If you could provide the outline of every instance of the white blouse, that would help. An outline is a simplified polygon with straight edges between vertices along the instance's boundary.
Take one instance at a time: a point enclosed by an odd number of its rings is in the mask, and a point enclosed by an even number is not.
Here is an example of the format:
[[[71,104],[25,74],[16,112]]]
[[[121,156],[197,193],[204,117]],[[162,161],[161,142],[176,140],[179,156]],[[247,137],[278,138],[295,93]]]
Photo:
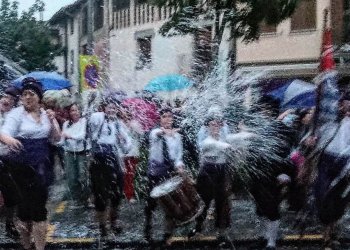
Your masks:
[[[350,117],[346,117],[344,118],[343,118],[340,124],[340,126],[336,134],[325,150],[326,151],[335,155],[341,155],[339,156],[349,157],[350,155]],[[333,124],[333,130],[336,128],[335,124],[334,126]],[[332,129],[328,129],[328,131],[331,131]]]
[[[85,150],[89,148],[89,146],[86,140],[86,134],[87,122],[85,118],[80,118],[78,122],[74,123],[69,126],[69,121],[64,122],[62,129],[62,133],[64,133],[73,138],[68,139],[64,139],[63,136],[60,143],[62,145],[65,151],[74,152],[80,152]]]
[[[23,106],[21,106],[11,110],[6,116],[5,121],[1,129],[0,133],[14,137],[19,137],[33,139],[38,139],[49,138],[50,136],[52,126],[48,117],[44,109],[40,109],[40,122],[35,121],[31,115],[25,110]]]
[[[207,126],[203,125],[200,129],[197,135],[197,146],[200,151],[201,147],[202,146],[200,146],[205,139],[209,136],[209,134]],[[220,130],[220,136],[219,134],[220,140],[225,140],[225,139],[230,132],[230,130],[227,124],[224,124]]]
[[[155,161],[161,163],[164,161],[163,156],[163,146],[162,137],[164,136],[169,150],[169,157],[170,157],[173,162],[174,160],[175,167],[178,167],[184,165],[183,162],[183,151],[182,140],[181,135],[177,132],[170,136],[171,135],[166,135],[159,136],[156,134],[162,130],[160,128],[156,128],[151,131],[150,135],[150,139],[149,160],[151,161]]]
[[[0,143],[0,156],[7,155],[9,151],[9,149],[6,145],[1,142]],[[5,121],[5,117],[7,113],[0,113],[0,130]]]
[[[5,114],[4,113],[0,113],[0,129],[3,124],[5,120]]]
[[[207,138],[203,140],[200,146],[201,156],[201,161],[202,163],[223,164],[227,162],[227,151],[229,147],[230,149],[230,144],[222,140],[218,140],[212,137],[213,136],[208,136]]]
[[[123,156],[128,157],[139,157],[140,153],[140,149],[139,151],[140,145],[140,141],[141,137],[143,134],[142,126],[141,125],[138,121],[134,120],[131,120],[127,126],[124,122],[120,122],[123,126],[125,130],[132,139],[132,143],[130,151],[126,154]]]

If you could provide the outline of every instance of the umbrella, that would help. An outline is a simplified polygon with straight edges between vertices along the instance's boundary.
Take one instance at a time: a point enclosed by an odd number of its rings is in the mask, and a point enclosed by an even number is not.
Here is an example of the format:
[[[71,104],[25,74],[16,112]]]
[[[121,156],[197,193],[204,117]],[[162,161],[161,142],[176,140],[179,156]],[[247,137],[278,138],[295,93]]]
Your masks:
[[[169,92],[173,91],[180,90],[193,86],[193,82],[185,76],[176,74],[170,74],[168,75],[160,76],[153,79],[145,86],[144,90],[152,92],[158,92],[162,91]]]
[[[23,79],[28,77],[32,77],[38,80],[42,83],[44,91],[49,90],[59,90],[66,89],[72,87],[72,85],[69,80],[60,75],[56,72],[36,71],[34,71],[14,80],[13,83],[16,87],[21,88],[21,83]]]
[[[158,122],[159,118],[159,115],[157,111],[157,105],[152,102],[147,101],[139,98],[129,98],[122,101],[122,105],[128,108],[128,109],[132,115],[132,117],[136,120],[141,124],[144,131],[148,131],[154,127]]]
[[[315,106],[316,102],[316,86],[313,84],[297,79],[288,82],[282,86],[278,88],[267,93],[266,95],[270,96],[276,100],[280,101],[281,105],[281,109],[302,108],[307,108]]]

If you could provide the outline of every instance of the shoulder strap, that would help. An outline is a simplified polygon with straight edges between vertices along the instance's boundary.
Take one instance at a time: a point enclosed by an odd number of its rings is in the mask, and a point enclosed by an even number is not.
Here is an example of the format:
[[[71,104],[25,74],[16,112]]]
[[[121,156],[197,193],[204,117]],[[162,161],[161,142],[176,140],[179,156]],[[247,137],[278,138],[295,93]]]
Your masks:
[[[103,125],[104,125],[105,121],[105,117],[103,115],[103,120],[100,126],[95,140],[97,141],[99,138],[101,134]]]

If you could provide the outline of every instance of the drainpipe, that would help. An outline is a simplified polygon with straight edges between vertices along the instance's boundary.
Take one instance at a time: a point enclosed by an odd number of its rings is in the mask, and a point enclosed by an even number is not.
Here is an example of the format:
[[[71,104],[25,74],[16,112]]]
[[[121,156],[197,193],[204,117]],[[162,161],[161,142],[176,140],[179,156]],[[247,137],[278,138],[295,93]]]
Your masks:
[[[87,35],[87,44],[88,54],[91,55],[93,54],[93,13],[94,1],[92,0],[88,0],[88,18],[87,16],[88,21],[87,30],[88,34]]]
[[[65,45],[64,54],[64,74],[67,79],[68,77],[68,20],[67,18],[65,23],[64,30],[64,41]]]

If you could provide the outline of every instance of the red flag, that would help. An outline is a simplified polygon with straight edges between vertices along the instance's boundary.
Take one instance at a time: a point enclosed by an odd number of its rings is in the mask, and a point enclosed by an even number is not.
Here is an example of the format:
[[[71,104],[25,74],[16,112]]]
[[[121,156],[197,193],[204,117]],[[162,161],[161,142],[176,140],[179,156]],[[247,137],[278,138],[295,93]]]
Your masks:
[[[319,68],[321,72],[328,71],[326,70],[331,70],[335,69],[335,63],[333,53],[332,34],[331,29],[329,28],[324,29],[322,45],[321,52],[320,64]]]

